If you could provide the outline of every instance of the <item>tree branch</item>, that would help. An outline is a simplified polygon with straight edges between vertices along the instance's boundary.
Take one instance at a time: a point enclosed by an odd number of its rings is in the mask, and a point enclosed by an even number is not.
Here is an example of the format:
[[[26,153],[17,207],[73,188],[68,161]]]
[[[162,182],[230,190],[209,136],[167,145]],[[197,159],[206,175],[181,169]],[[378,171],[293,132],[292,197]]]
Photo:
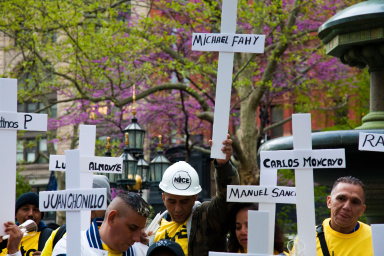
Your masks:
[[[283,120],[273,124],[269,126],[264,128],[260,133],[259,131],[259,134],[263,134],[268,131],[274,128],[284,124],[292,120],[292,116],[289,117]]]

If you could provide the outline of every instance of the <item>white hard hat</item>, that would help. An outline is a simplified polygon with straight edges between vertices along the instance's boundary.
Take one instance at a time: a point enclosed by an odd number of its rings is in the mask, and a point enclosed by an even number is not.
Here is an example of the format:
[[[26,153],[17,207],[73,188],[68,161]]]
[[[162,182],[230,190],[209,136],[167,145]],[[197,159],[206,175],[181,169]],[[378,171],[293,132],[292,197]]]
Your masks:
[[[195,169],[190,165],[184,161],[179,161],[167,168],[163,175],[162,180],[159,185],[159,188],[165,192],[170,194],[177,195],[187,196],[194,195],[198,194],[202,189],[199,183],[199,177]]]

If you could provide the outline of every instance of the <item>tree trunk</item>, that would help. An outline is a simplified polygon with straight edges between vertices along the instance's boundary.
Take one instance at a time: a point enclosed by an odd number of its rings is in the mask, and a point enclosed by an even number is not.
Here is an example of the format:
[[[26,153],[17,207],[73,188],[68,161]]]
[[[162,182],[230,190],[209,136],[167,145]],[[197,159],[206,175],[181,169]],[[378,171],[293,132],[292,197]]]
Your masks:
[[[249,98],[241,102],[240,117],[240,127],[237,132],[237,136],[240,143],[241,148],[245,156],[246,161],[240,161],[238,168],[241,180],[241,185],[258,185],[259,181],[259,170],[257,164],[257,141],[258,129],[256,121],[256,112],[250,107]],[[240,98],[242,98],[249,94],[252,89],[253,91],[252,78],[252,72],[250,68],[246,68],[240,75],[240,80],[247,81],[251,84],[243,84],[239,86],[239,94]],[[236,54],[236,59],[240,66],[247,62],[252,55],[253,54],[243,53],[241,54]]]

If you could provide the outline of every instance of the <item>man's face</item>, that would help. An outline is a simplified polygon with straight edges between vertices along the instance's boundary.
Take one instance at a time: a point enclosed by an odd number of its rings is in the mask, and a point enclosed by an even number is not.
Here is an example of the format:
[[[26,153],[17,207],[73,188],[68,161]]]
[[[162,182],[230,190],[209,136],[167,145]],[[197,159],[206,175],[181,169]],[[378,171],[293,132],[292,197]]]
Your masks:
[[[333,229],[339,232],[344,233],[348,233],[352,231],[357,224],[358,219],[364,212],[366,207],[364,203],[364,191],[360,185],[356,185],[345,183],[339,183],[334,189],[330,196],[327,197],[327,205],[330,210],[331,208],[331,225]]]
[[[112,244],[109,245],[110,248],[118,252],[124,252],[128,250],[135,242],[140,242],[141,229],[145,227],[146,220],[147,218],[138,214],[135,210],[129,208],[124,216],[115,216],[109,223],[111,230],[110,234],[111,238]]]
[[[162,196],[163,201],[173,221],[177,223],[184,223],[188,218],[192,212],[193,207],[197,197],[197,195],[189,196],[183,196],[175,195],[167,193],[163,193]]]
[[[21,224],[30,219],[34,221],[37,225],[40,223],[42,215],[40,211],[38,206],[29,204],[26,204],[19,208],[16,214],[16,218],[19,223],[20,224]]]

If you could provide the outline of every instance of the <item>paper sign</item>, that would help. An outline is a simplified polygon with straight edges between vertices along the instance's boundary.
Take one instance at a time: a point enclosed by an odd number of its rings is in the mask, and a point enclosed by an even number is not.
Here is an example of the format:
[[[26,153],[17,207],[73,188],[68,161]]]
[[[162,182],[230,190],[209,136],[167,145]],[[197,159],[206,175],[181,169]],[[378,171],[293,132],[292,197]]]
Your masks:
[[[106,188],[96,188],[94,189],[81,189],[73,190],[51,191],[44,191],[39,193],[39,210],[43,212],[50,211],[69,211],[92,210],[105,210],[107,206],[107,193]]]
[[[91,172],[96,173],[111,173],[122,174],[123,159],[118,157],[92,157],[82,156],[80,159],[80,170],[83,171]]]
[[[345,168],[345,149],[325,149],[323,150],[290,150],[268,151],[261,151],[260,158],[260,163],[261,169],[287,169],[289,168],[294,169],[323,168]]]
[[[20,130],[43,131],[47,131],[47,121],[48,117],[47,114],[40,114],[24,113],[8,112],[0,111],[0,129]]]
[[[384,251],[384,245],[383,241],[384,235],[384,224],[371,224],[372,238],[373,252],[374,256],[381,256]]]
[[[50,155],[49,160],[49,170],[54,171],[65,171],[66,166],[65,155]]]
[[[223,33],[219,34],[209,33],[193,33],[192,40],[192,50],[197,51],[209,51],[232,52],[237,52],[260,53],[264,53],[265,35],[249,34],[233,34]]]
[[[105,173],[113,173],[120,174],[122,173],[123,159],[118,157],[102,157],[84,156],[80,156],[80,172]],[[49,170],[56,171],[65,171],[66,163],[64,155],[50,155],[49,166]]]
[[[227,188],[227,202],[250,202],[273,203],[283,203],[296,204],[296,187],[272,186],[255,186],[233,185],[228,185]]]
[[[359,132],[359,150],[366,151],[373,151],[384,152],[384,134],[366,133]]]

